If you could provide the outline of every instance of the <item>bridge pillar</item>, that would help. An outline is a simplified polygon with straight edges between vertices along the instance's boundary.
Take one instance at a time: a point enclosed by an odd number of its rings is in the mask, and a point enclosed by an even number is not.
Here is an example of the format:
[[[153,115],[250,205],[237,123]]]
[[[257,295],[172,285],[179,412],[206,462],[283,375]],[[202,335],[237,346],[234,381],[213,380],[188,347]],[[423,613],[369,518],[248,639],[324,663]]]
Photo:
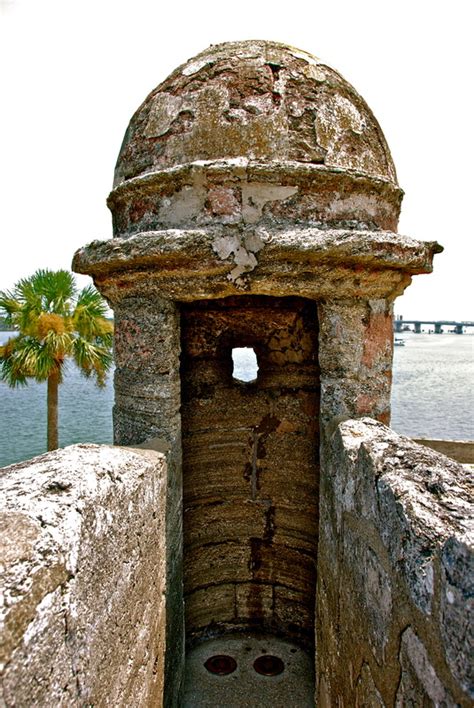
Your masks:
[[[455,326],[455,333],[458,334],[463,334],[463,326],[461,323],[457,323]]]
[[[403,320],[401,318],[397,318],[394,323],[395,325],[395,332],[397,333],[401,333],[402,331]]]
[[[442,327],[441,323],[435,323],[435,333],[438,334],[442,334]]]
[[[414,324],[415,330],[414,328],[415,333],[421,333],[421,322],[415,322]]]

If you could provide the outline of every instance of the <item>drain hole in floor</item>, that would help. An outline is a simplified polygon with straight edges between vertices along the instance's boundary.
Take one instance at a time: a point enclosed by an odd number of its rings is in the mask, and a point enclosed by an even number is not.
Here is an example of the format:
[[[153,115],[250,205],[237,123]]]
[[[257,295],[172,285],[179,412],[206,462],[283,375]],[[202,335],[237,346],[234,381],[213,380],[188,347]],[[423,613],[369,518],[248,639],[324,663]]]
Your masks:
[[[278,657],[271,655],[265,655],[256,659],[253,665],[256,672],[262,675],[269,676],[275,676],[281,674],[284,670],[284,662]]]
[[[227,675],[233,673],[237,667],[237,663],[233,657],[226,655],[215,655],[208,658],[204,665],[209,672],[216,675]]]

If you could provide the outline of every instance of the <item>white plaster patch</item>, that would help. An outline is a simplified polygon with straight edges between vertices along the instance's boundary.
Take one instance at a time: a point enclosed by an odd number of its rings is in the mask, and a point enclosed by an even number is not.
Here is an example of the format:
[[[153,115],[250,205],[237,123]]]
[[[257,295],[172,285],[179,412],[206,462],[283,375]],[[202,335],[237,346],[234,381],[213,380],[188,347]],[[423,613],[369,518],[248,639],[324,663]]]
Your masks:
[[[302,59],[311,65],[316,66],[321,63],[320,59],[310,54],[303,51],[292,48],[288,49],[295,58]]]
[[[209,64],[214,62],[208,58],[203,58],[203,59],[192,62],[186,65],[182,71],[182,74],[186,76],[190,76],[196,73]]]
[[[271,94],[263,94],[265,95],[252,96],[248,96],[243,100],[242,104],[246,109],[255,114],[270,114],[274,109],[273,100]]]
[[[203,211],[206,194],[205,190],[198,185],[194,186],[186,185],[179,191],[172,195],[172,197],[163,199],[159,212],[159,219],[167,225],[176,226],[195,218]]]
[[[183,101],[181,97],[172,95],[168,93],[159,93],[154,97],[146,126],[143,133],[147,137],[158,137],[167,133],[172,123],[178,115],[182,107]]]
[[[260,220],[265,204],[272,201],[282,201],[292,196],[297,193],[298,187],[275,185],[262,183],[250,182],[242,186],[242,215],[245,223],[255,223]]]
[[[314,66],[310,64],[307,68],[306,72],[305,72],[307,76],[320,83],[326,82],[326,75],[322,69],[317,66]]]
[[[255,254],[262,250],[265,244],[266,231],[264,234],[260,229],[254,232],[246,234],[234,234],[227,236],[222,236],[215,238],[211,245],[215,253],[223,260],[231,258],[236,267],[227,275],[228,279],[239,285],[244,285],[241,276],[253,270],[258,264]]]
[[[302,98],[299,100],[295,99],[288,103],[288,110],[289,114],[295,117],[300,117],[304,114],[305,110],[305,104]]]
[[[367,195],[363,194],[357,195],[352,195],[341,197],[338,193],[335,198],[329,203],[328,213],[331,217],[335,218],[341,215],[345,216],[349,213],[356,216],[360,210],[366,219],[367,215],[376,218],[380,206],[378,198],[373,195]]]
[[[336,94],[334,98],[335,100],[334,107],[336,114],[342,123],[341,119],[345,119],[345,122],[349,124],[349,129],[361,135],[365,127],[365,121],[358,110],[351,101],[349,101],[346,97]]]
[[[361,135],[366,129],[366,121],[354,104],[339,93],[325,99],[320,105],[314,122],[314,126],[317,142],[327,152],[326,159],[326,165],[342,165],[356,169],[361,169],[364,159],[359,152],[355,154],[350,149],[348,153],[347,139],[351,133]],[[369,167],[373,159],[373,153],[369,150]]]

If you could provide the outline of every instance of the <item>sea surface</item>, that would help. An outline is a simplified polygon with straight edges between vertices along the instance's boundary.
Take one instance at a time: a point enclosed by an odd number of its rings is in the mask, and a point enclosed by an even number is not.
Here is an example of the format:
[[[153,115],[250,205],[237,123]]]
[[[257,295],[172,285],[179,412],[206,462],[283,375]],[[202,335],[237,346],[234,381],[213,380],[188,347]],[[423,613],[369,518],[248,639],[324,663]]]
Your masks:
[[[396,336],[405,340],[405,346],[395,348],[394,355],[392,405],[392,428],[398,432],[412,437],[463,440],[474,440],[474,335],[404,333]],[[81,442],[112,443],[113,376],[109,377],[105,389],[98,389],[92,381],[84,378],[71,363],[65,371],[64,382],[60,388],[59,419],[60,446]],[[46,442],[46,384],[29,383],[27,387],[12,389],[0,381],[0,467],[44,453]],[[246,366],[251,364],[251,359],[243,354],[239,378],[245,379]],[[0,332],[0,343],[5,342],[11,333]]]

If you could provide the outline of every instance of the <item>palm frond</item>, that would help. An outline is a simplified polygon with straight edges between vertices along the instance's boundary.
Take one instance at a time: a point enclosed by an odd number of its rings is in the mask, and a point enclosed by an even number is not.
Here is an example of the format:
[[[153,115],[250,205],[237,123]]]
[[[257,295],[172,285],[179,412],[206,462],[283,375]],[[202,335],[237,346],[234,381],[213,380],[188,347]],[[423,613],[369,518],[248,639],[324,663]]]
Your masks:
[[[113,356],[110,347],[95,342],[91,342],[81,337],[74,338],[73,349],[73,357],[75,362],[83,375],[87,378],[94,376],[99,387],[103,387],[105,384],[106,376],[112,365],[113,361]]]
[[[0,291],[0,315],[9,327],[16,325],[19,314],[21,310],[21,305],[15,297],[14,291]]]
[[[2,368],[1,376],[10,386],[23,385],[27,378],[33,378],[39,381],[45,381],[51,374],[51,373],[60,369],[60,365],[58,357],[49,349],[32,337],[18,336],[20,337],[10,339],[5,349],[9,348],[7,354],[3,356],[0,361]]]
[[[80,336],[88,340],[92,340],[97,337],[101,338],[106,346],[111,346],[112,342],[113,324],[105,318],[108,310],[106,303],[94,287],[88,286],[79,293],[72,319],[73,319],[74,328]]]
[[[41,277],[37,281],[41,283],[46,311],[62,315],[69,315],[73,301],[77,295],[77,291],[73,275],[68,271],[61,270],[57,271],[39,271]]]
[[[77,292],[73,275],[68,271],[63,270],[55,271],[44,269],[39,269],[29,278],[21,279],[15,287],[15,296],[29,311],[38,313],[44,311],[63,315],[69,313],[71,302],[75,297]]]
[[[0,292],[0,313],[19,330],[19,334],[0,349],[0,377],[11,385],[24,385],[29,377],[42,382],[55,372],[61,376],[64,363],[68,357],[72,357],[86,377],[94,375],[99,386],[104,385],[106,375],[112,363],[113,324],[106,319],[107,305],[95,288],[90,285],[78,293],[73,275],[67,271],[38,270],[31,277],[20,280],[12,291]]]
[[[17,343],[17,337],[10,337],[4,345],[0,347],[0,379],[6,382],[10,387],[22,386],[27,384],[27,378],[22,372],[18,370],[18,366],[15,360],[15,346]]]
[[[11,358],[0,359],[0,379],[12,388],[26,386],[28,382],[27,376],[19,371],[15,364],[14,360]]]

